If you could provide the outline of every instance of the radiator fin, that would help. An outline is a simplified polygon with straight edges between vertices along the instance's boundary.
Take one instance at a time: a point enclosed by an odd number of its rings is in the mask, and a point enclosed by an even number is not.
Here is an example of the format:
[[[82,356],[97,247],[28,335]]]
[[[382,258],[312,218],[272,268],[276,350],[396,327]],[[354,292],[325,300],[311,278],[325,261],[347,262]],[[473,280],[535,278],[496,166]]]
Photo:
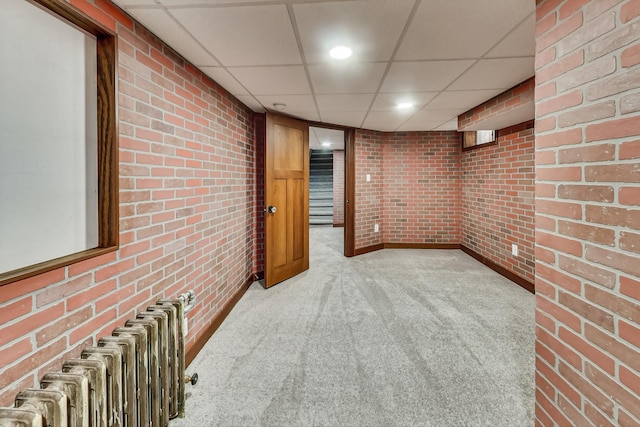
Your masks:
[[[170,418],[185,417],[185,344],[184,335],[185,297],[176,299],[162,299],[126,322],[124,327],[115,328],[111,336],[99,338],[97,346],[83,349],[81,358],[66,360],[60,372],[45,373],[40,382],[40,389],[27,389],[17,393],[14,408],[0,408],[0,427],[168,427]]]

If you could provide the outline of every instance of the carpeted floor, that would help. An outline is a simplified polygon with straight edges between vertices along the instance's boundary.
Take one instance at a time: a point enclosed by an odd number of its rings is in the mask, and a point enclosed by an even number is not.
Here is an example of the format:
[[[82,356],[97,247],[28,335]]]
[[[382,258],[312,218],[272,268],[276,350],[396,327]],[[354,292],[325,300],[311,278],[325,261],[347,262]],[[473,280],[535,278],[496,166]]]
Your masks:
[[[200,381],[195,387],[188,386],[187,418],[170,422],[172,427],[241,426],[532,426],[534,403],[534,296],[458,250],[383,250],[351,258],[342,257],[342,228],[320,227],[311,229],[311,269],[268,290],[255,282],[187,370],[199,374]]]

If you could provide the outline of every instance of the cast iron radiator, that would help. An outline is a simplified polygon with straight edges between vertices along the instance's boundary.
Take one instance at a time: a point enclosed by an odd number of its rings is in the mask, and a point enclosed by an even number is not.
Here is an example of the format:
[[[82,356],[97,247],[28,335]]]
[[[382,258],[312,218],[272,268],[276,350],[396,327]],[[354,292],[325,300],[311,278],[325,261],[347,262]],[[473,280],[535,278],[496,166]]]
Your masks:
[[[172,418],[185,416],[185,382],[195,383],[198,375],[185,376],[185,344],[184,340],[185,304],[193,302],[193,291],[174,299],[161,299],[126,322],[125,326],[114,329],[111,336],[101,338],[96,346],[83,350],[80,358],[67,360],[59,372],[48,373],[41,378],[40,389],[26,389],[16,394],[14,408],[0,408],[0,427],[166,427]]]

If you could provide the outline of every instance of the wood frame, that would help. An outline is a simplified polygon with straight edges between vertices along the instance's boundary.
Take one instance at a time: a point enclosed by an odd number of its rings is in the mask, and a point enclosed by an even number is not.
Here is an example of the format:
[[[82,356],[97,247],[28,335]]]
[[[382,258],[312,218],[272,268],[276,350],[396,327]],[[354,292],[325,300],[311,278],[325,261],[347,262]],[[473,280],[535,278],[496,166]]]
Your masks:
[[[98,171],[98,243],[97,247],[0,274],[0,286],[73,264],[84,260],[117,250],[119,244],[118,155],[117,122],[116,109],[117,101],[117,36],[113,32],[64,1],[52,0],[29,0],[29,2],[52,14],[65,20],[71,25],[96,37],[97,83],[97,149]]]
[[[316,127],[330,129],[340,130],[344,131],[345,145],[344,149],[345,153],[345,188],[344,195],[345,201],[344,224],[344,255],[347,257],[352,257],[356,255],[355,250],[355,128],[342,125],[337,125],[306,120],[310,127]]]
[[[465,151],[487,146],[496,145],[498,140],[498,131],[493,130],[493,140],[489,141],[478,144],[476,141],[478,131],[473,130],[471,131],[463,131],[461,141],[462,150]]]
[[[345,198],[344,229],[344,255],[348,257],[352,257],[356,255],[355,250],[355,129],[351,128],[345,131],[345,189],[344,194]]]

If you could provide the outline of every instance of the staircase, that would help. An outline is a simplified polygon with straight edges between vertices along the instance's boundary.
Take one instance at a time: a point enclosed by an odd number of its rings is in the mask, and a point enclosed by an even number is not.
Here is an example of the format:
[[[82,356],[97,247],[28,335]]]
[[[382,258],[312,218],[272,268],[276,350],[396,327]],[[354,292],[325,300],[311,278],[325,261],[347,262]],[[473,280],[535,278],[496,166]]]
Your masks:
[[[333,155],[332,151],[322,150],[311,150],[310,156],[309,199],[309,221],[310,225],[333,225]]]

